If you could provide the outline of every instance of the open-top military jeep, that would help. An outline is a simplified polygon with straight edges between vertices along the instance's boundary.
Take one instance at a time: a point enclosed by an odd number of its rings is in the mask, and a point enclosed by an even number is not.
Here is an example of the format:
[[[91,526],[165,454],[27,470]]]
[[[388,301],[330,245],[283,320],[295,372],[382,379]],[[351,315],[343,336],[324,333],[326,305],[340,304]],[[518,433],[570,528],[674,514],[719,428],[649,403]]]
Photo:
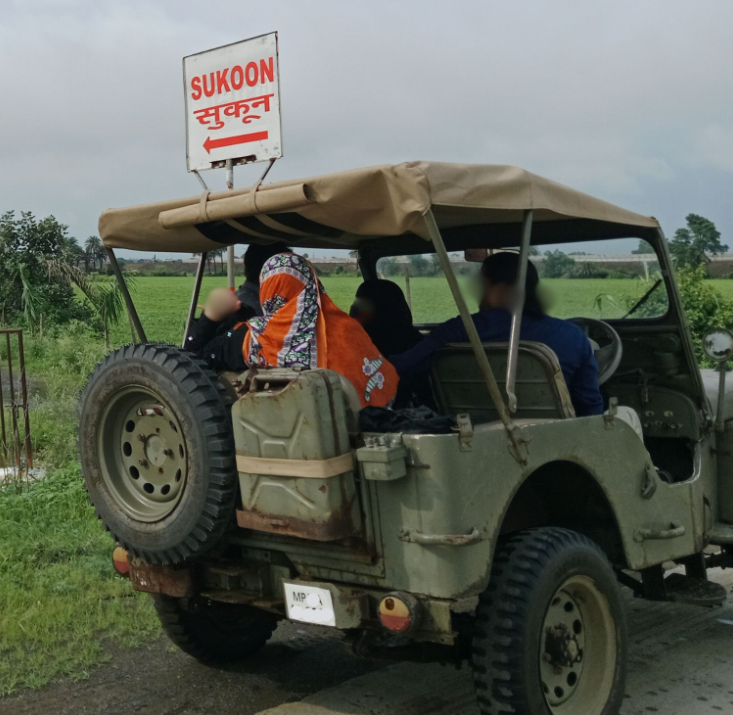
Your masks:
[[[201,660],[220,661],[252,655],[266,643],[279,618],[341,629],[359,653],[400,658],[471,659],[479,704],[485,713],[608,715],[618,712],[623,694],[628,640],[619,582],[647,599],[688,599],[711,606],[724,600],[724,590],[707,580],[707,567],[733,565],[733,402],[725,388],[725,360],[731,355],[724,332],[710,337],[710,353],[721,360],[719,375],[698,368],[663,234],[655,219],[630,212],[513,167],[419,163],[366,169],[105,212],[99,226],[140,341],[111,353],[95,371],[84,393],[79,438],[84,477],[99,517],[118,543],[118,569],[128,572],[135,588],[153,594],[166,632],[181,648]],[[111,249],[203,252],[235,243],[286,241],[295,248],[357,248],[363,276],[376,277],[380,258],[434,252],[466,328],[470,343],[447,346],[434,357],[432,382],[439,411],[457,418],[451,434],[359,434],[356,410],[340,377],[331,371],[258,370],[244,376],[217,376],[177,347],[148,342]],[[544,345],[520,342],[521,298],[515,308],[511,341],[504,345],[481,345],[448,252],[518,247],[524,267],[532,247],[627,238],[649,241],[661,275],[637,303],[607,321],[579,319],[594,342],[609,410],[604,415],[576,418],[556,356]],[[188,320],[193,318],[206,256],[197,277]],[[685,567],[668,576],[669,561]],[[621,418],[622,408],[642,422]]]

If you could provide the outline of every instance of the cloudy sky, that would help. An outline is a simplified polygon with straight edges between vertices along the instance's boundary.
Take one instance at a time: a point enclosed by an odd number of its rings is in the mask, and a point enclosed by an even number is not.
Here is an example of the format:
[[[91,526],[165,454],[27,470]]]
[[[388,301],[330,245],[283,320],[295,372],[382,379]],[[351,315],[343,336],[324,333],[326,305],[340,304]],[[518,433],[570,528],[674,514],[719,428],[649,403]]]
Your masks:
[[[691,211],[712,219],[733,247],[733,1],[619,0],[603,3],[584,0],[527,0],[511,3],[495,0],[326,0],[253,2],[245,0],[0,0],[0,210],[30,210],[40,216],[54,214],[82,241],[94,231],[103,208],[198,193],[198,182],[186,172],[181,58],[187,54],[274,30],[280,32],[280,67],[285,155],[271,171],[272,180],[412,159],[515,164],[661,220],[669,236]],[[234,181],[240,186],[254,181],[262,166],[238,167]],[[211,186],[223,188],[223,170],[205,174]]]

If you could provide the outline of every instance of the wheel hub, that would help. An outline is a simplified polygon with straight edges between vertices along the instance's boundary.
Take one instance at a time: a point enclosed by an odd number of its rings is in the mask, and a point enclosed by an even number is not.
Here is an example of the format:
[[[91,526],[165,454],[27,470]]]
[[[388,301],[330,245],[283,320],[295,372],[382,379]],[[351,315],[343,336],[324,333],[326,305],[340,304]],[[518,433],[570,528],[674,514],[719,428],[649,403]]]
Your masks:
[[[582,662],[582,650],[579,641],[578,636],[574,633],[569,632],[565,623],[560,622],[555,626],[548,627],[545,645],[545,655],[548,656],[547,661],[554,665],[568,668],[573,666],[574,664]]]
[[[131,387],[111,397],[101,424],[102,448],[105,455],[103,474],[113,496],[122,509],[134,519],[149,522],[158,521],[171,513],[180,499],[187,476],[187,452],[182,430],[175,414],[150,391]]]
[[[541,647],[541,675],[543,688],[547,702],[552,707],[556,707],[568,701],[577,690],[583,672],[585,640],[585,625],[579,601],[569,590],[560,589],[553,599],[545,617],[544,632]]]

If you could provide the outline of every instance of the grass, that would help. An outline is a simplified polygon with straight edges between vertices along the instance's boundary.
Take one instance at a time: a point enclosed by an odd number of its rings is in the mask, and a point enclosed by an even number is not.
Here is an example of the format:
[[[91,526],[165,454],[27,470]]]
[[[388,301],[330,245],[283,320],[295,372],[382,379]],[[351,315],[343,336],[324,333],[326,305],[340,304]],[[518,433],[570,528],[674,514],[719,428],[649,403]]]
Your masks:
[[[31,423],[34,457],[47,470],[47,477],[20,490],[11,485],[0,492],[0,697],[26,687],[36,688],[61,677],[76,679],[85,677],[90,667],[110,658],[106,645],[136,646],[161,632],[147,596],[134,593],[128,581],[115,576],[111,566],[112,542],[97,521],[87,499],[76,458],[77,395],[81,385],[106,350],[100,338],[81,325],[73,325],[43,338],[28,336],[26,342],[27,369],[30,375]]]
[[[111,544],[108,536],[100,528],[88,504],[77,466],[73,463],[21,493],[5,493],[0,500],[0,675],[0,694],[7,694],[24,687],[39,687],[58,677],[84,678],[90,667],[109,658],[105,645],[106,641],[122,646],[138,646],[160,631],[147,597],[135,594],[127,581],[112,575],[110,562]]]

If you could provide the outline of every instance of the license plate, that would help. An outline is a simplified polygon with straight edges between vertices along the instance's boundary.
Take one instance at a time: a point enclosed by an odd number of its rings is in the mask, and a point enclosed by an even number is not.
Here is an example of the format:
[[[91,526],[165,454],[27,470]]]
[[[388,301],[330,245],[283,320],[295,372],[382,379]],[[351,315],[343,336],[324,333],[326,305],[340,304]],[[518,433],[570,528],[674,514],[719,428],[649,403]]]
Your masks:
[[[327,589],[296,582],[283,582],[287,615],[290,620],[311,624],[335,627],[336,623],[331,592]]]

